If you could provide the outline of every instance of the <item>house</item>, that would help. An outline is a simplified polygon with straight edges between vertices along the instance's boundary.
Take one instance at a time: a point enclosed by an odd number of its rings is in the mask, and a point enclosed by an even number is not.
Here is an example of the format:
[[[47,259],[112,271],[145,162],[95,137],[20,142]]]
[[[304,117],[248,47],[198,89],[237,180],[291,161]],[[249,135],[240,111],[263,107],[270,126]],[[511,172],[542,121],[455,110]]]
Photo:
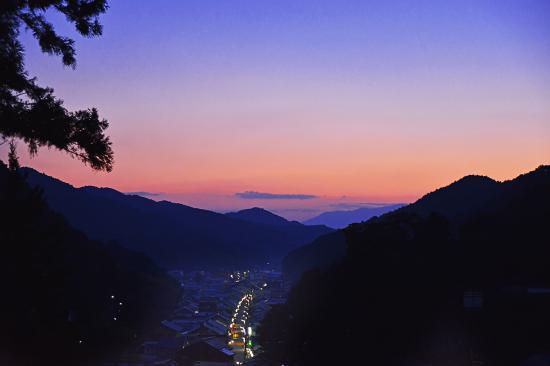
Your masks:
[[[218,309],[218,305],[219,299],[215,297],[202,297],[199,302],[198,311],[202,313],[216,313]]]
[[[194,331],[200,327],[200,322],[192,320],[173,319],[171,320],[165,320],[161,322],[164,327],[176,333],[181,334],[185,334]]]
[[[185,335],[189,341],[189,342],[194,343],[199,340],[202,340],[206,338],[219,337],[227,338],[227,329],[224,329],[223,335],[216,331],[215,331],[210,328],[205,326],[205,324],[201,324],[200,327],[190,332]]]
[[[177,351],[179,350],[188,343],[186,337],[179,337],[175,338],[167,338],[155,341],[146,341],[142,343],[141,349],[143,354],[146,359],[151,360],[173,359]]]
[[[234,353],[226,347],[225,343],[220,339],[213,338],[200,341],[187,346],[177,352],[176,357],[176,365],[181,366],[234,366]]]
[[[228,331],[228,329],[227,325],[222,323],[222,322],[212,319],[203,323],[204,326],[209,329],[216,334],[221,336],[222,335],[226,335]]]

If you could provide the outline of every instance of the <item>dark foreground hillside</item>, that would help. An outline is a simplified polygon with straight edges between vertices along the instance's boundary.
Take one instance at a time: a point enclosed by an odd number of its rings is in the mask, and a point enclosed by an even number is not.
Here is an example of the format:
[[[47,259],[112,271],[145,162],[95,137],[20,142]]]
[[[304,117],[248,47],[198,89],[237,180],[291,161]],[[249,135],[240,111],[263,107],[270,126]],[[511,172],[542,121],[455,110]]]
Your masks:
[[[260,329],[260,342],[265,350],[263,356],[271,365],[332,365],[343,364],[414,365],[519,365],[524,361],[550,354],[550,265],[550,245],[548,227],[550,220],[550,166],[541,166],[536,170],[510,181],[501,183],[482,177],[468,177],[426,196],[413,205],[362,224],[353,225],[346,230],[348,251],[342,264],[326,272],[311,272],[306,274],[290,294],[287,304],[271,310]]]
[[[309,244],[301,247],[290,252],[282,261],[282,269],[286,280],[292,282],[298,280],[302,274],[309,270],[325,270],[336,264],[344,258],[347,248],[344,230],[338,230],[321,236]]]
[[[69,226],[61,216],[50,211],[37,190],[30,189],[16,173],[11,173],[0,161],[0,205],[2,212],[0,223],[0,241],[1,251],[0,282],[2,294],[0,304],[0,364],[13,366],[34,365],[76,365],[92,363],[100,357],[107,357],[140,338],[145,330],[157,323],[172,309],[179,294],[179,286],[145,256],[112,244],[104,244],[89,240],[85,235]]]

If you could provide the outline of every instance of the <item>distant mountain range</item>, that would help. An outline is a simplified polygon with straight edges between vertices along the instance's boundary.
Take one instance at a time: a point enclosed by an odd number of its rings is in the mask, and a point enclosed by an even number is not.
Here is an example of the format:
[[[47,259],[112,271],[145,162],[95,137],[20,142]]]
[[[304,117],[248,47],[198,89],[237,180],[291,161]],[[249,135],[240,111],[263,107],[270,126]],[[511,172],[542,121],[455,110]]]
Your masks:
[[[80,230],[92,239],[105,242],[114,241],[127,248],[145,253],[165,268],[206,268],[215,266],[219,268],[246,265],[279,260],[290,251],[308,243],[320,236],[333,230],[323,225],[310,226],[288,221],[267,211],[256,208],[226,215],[166,201],[157,202],[140,196],[125,194],[109,188],[85,187],[77,188],[29,168],[22,168],[21,172],[31,186],[37,186],[43,189],[46,201],[53,210],[63,215],[71,225]]]
[[[330,211],[324,212],[319,215],[307,220],[303,221],[304,224],[309,225],[325,225],[332,228],[339,229],[344,228],[351,224],[366,221],[372,217],[381,215],[402,207],[406,204],[392,204],[390,205],[372,207],[363,207],[352,210],[346,210]]]
[[[295,221],[289,221],[284,218],[262,208],[254,207],[255,208],[246,209],[235,212],[226,213],[226,216],[237,219],[249,222],[266,225],[275,226],[299,226],[303,225]]]
[[[391,211],[379,217],[374,217],[370,220],[386,220],[391,217],[409,214],[417,215],[424,217],[434,214],[440,215],[445,218],[454,229],[481,214],[489,214],[490,210],[497,211],[509,200],[519,195],[525,195],[531,185],[544,184],[548,178],[550,169],[548,166],[541,166],[537,170],[520,176],[510,181],[499,182],[485,176],[473,175],[466,176],[455,182],[425,195],[416,202]],[[283,268],[286,275],[295,279],[308,270],[314,268],[324,269],[337,262],[343,257],[346,251],[346,242],[343,234],[330,233],[317,239],[312,243],[289,253],[283,260]],[[536,208],[538,202],[529,202]],[[359,226],[355,224],[350,227],[353,231],[353,226]]]

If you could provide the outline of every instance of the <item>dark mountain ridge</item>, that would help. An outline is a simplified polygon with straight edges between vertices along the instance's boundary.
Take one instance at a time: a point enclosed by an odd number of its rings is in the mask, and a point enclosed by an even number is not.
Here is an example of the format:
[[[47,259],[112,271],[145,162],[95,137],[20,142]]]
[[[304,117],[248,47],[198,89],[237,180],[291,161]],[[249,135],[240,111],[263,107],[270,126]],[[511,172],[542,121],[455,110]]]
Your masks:
[[[256,207],[246,209],[235,212],[226,213],[226,216],[245,221],[261,224],[273,226],[284,226],[288,227],[290,226],[299,227],[304,225],[296,221],[291,221],[262,208]],[[327,227],[324,225],[306,225],[308,226]]]
[[[413,203],[377,217],[371,217],[371,221],[382,221],[393,216],[402,216],[406,214],[418,215],[422,217],[427,217],[434,214],[440,215],[446,219],[451,226],[451,231],[455,233],[459,226],[474,218],[491,212],[502,211],[504,206],[511,200],[520,197],[527,198],[527,194],[531,191],[540,191],[540,186],[545,184],[550,168],[546,166],[541,166],[529,173],[523,174],[511,180],[499,182],[485,176],[475,175],[468,175],[446,186],[429,193]],[[315,268],[326,268],[335,263],[343,257],[345,243],[340,236],[330,234],[319,238],[309,245],[290,252],[283,260],[283,268],[288,277],[294,279],[300,276],[303,272]],[[355,228],[361,227],[362,223],[354,223]],[[329,250],[331,237],[334,248]],[[536,201],[531,204],[536,205]]]
[[[427,215],[435,212],[444,216],[448,219],[454,222],[462,222],[464,218],[490,204],[502,193],[503,183],[494,180],[488,177],[475,175],[469,175],[446,186],[427,194],[415,202],[396,211],[395,213],[411,212],[421,215]]]
[[[498,182],[482,177],[469,176],[427,195],[412,205],[363,223],[352,225],[345,229],[347,252],[340,262],[325,271],[312,271],[305,274],[292,291],[285,305],[269,313],[258,332],[265,356],[273,363],[312,365],[354,364],[354,360],[363,359],[366,363],[392,365],[426,364],[433,365],[481,364],[486,365],[518,365],[537,354],[550,354],[550,336],[547,330],[550,325],[548,290],[550,286],[550,245],[547,225],[550,219],[550,166],[541,166],[535,170],[508,181]],[[343,306],[346,310],[338,312],[339,333],[346,335],[346,353],[331,348],[332,338],[324,336],[325,320],[331,318]]]
[[[21,172],[31,186],[38,186],[43,189],[45,199],[53,210],[64,215],[71,225],[87,234],[90,238],[103,241],[114,241],[125,247],[145,253],[161,265],[168,268],[180,268],[231,267],[279,260],[289,251],[310,242],[320,235],[330,232],[329,228],[321,226],[289,225],[272,225],[260,224],[205,210],[165,201],[158,202],[139,196],[127,195],[110,188],[85,187],[76,188],[59,180],[37,172],[29,168],[22,168]]]
[[[550,166],[541,165],[536,169],[528,173],[522,174],[513,179],[500,182],[484,176],[473,175],[467,176],[444,187],[427,194],[415,202],[384,216],[390,216],[395,214],[412,213],[425,217],[432,214],[437,214],[446,218],[452,225],[457,226],[481,216],[496,212],[502,213],[505,207],[520,199],[536,200],[536,193],[544,197],[546,192],[542,191],[547,187],[550,177]],[[509,214],[522,215],[526,212],[517,212]],[[523,202],[531,204],[537,206],[536,202]]]

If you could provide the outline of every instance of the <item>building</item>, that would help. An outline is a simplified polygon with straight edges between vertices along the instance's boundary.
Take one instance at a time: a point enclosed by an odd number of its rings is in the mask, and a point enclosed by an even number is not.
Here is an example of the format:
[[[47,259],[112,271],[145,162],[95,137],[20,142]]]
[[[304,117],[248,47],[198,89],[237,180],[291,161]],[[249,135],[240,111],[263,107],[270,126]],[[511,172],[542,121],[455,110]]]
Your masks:
[[[176,365],[181,366],[233,366],[235,353],[225,347],[225,341],[220,339],[212,338],[191,344],[178,351],[176,355]]]

